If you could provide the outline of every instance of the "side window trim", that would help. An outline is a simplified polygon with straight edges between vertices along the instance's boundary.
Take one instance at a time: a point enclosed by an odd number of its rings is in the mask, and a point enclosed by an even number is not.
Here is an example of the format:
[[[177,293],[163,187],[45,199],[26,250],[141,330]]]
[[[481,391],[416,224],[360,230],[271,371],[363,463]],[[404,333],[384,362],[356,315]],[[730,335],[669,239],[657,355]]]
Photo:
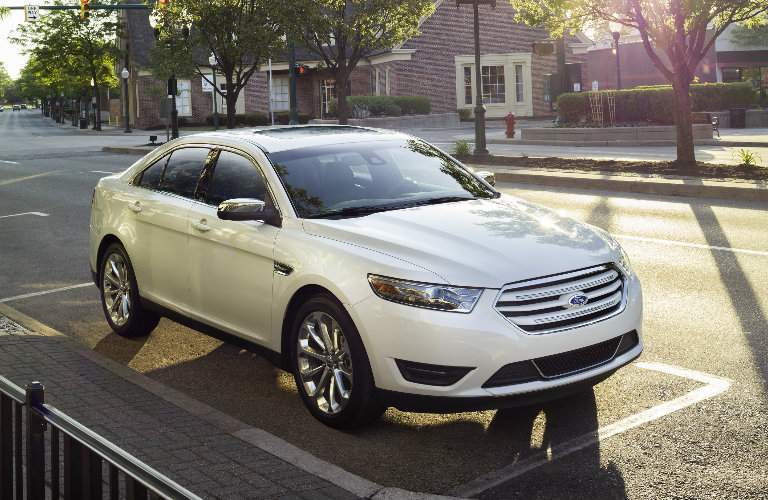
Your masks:
[[[175,147],[164,154],[143,169],[131,179],[131,185],[168,196],[172,196],[186,200],[199,201],[193,198],[188,198],[172,192],[159,189],[148,188],[140,185],[142,179],[145,172],[157,165],[161,161],[165,161],[158,185],[162,185],[169,160],[175,152],[184,149],[208,149],[209,153],[198,177],[195,188],[195,196],[200,185],[204,172],[209,168],[214,152],[217,160],[221,147],[209,144],[183,144]]]

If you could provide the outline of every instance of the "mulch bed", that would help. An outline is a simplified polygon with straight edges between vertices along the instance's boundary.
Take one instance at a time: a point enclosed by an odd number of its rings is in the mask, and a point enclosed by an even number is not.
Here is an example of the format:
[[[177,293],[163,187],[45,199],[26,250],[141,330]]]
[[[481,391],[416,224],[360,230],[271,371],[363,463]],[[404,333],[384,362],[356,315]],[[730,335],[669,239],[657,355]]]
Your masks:
[[[457,158],[465,163],[553,170],[573,170],[577,171],[650,176],[689,176],[706,178],[746,180],[768,180],[768,168],[758,166],[730,165],[699,162],[694,166],[689,166],[682,168],[673,162],[665,161],[625,161],[582,159],[568,159],[553,157],[518,157],[496,156],[491,155],[483,158],[477,158],[471,155],[465,155]]]

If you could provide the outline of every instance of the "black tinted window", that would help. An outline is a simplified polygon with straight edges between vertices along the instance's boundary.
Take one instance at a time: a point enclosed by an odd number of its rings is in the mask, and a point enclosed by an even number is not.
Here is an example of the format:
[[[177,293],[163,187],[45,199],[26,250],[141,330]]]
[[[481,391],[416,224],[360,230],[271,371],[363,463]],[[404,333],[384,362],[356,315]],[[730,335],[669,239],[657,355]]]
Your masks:
[[[169,155],[158,160],[155,164],[148,168],[143,172],[139,181],[138,185],[150,189],[157,189],[158,186],[162,177],[163,172],[170,156]]]
[[[217,205],[226,200],[238,198],[254,198],[269,202],[264,180],[259,170],[249,159],[234,153],[222,151],[219,156],[208,191],[208,203]]]
[[[160,190],[180,195],[189,198],[193,198],[198,179],[205,164],[210,151],[206,148],[183,148],[173,152],[167,164],[161,181],[158,188]]]

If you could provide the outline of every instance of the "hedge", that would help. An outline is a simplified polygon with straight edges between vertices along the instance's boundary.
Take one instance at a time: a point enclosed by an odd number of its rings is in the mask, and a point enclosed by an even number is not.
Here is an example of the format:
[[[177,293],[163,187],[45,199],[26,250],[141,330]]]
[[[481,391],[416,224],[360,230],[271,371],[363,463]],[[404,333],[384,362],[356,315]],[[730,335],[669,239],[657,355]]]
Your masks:
[[[271,124],[271,120],[269,115],[264,113],[256,112],[257,113],[239,114],[235,116],[235,126],[265,126]],[[289,112],[275,112],[275,123],[285,125],[289,123]],[[306,124],[310,120],[310,116],[306,114],[300,113],[298,117],[301,124]],[[219,113],[219,125],[226,126],[227,121],[227,115]],[[209,114],[206,119],[206,123],[210,126],[213,122],[213,114]]]
[[[610,91],[600,91],[603,96],[604,115],[606,122],[608,118],[607,100],[604,95],[612,91],[616,97],[616,121],[620,123],[644,123],[673,124],[674,95],[671,86],[644,86],[628,90]],[[750,82],[737,82],[731,83],[697,84],[691,85],[691,95],[692,111],[718,111],[751,106],[756,102],[756,94]],[[558,111],[561,123],[577,123],[591,119],[591,113],[589,96],[591,92],[561,94],[557,99]]]
[[[420,96],[349,96],[347,101],[351,107],[355,107],[367,109],[372,116],[393,116],[419,114],[427,114],[431,113],[431,101],[428,97]]]

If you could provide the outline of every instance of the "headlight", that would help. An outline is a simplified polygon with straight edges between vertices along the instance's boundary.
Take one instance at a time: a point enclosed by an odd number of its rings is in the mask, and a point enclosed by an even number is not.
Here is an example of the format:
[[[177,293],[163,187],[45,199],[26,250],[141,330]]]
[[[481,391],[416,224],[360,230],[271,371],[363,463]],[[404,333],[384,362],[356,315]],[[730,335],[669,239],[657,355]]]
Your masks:
[[[474,288],[463,288],[444,285],[421,283],[407,281],[375,275],[369,275],[368,280],[375,294],[383,299],[406,305],[438,310],[465,313],[471,312],[482,293],[482,289]]]
[[[590,226],[595,230],[602,235],[603,235],[609,245],[614,252],[618,254],[617,261],[616,263],[628,277],[631,273],[631,267],[629,257],[623,248],[612,235],[603,229],[595,226]]]

